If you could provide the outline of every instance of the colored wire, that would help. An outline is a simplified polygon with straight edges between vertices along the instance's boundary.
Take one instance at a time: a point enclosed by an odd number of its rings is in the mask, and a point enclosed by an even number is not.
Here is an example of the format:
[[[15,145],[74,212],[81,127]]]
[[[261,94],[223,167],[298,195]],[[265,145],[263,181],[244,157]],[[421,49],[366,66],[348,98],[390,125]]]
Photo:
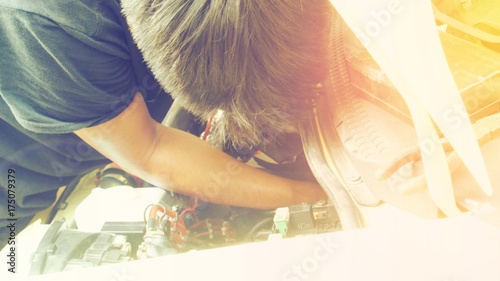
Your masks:
[[[203,138],[202,138],[205,142],[207,138],[207,137],[210,132],[212,123],[212,121],[214,117],[212,115],[212,118],[211,116],[207,122],[207,124],[205,130],[203,134]]]
[[[184,210],[180,213],[179,217],[182,217],[185,213],[189,211],[193,211],[194,212],[198,204],[198,200],[196,199],[195,198],[195,203],[193,207],[189,208],[188,208]]]

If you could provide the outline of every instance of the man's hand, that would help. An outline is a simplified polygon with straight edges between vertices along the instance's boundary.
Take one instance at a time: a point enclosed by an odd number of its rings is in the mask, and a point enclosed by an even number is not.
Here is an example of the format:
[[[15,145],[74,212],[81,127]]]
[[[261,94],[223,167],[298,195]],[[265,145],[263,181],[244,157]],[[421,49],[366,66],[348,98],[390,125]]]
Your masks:
[[[323,199],[328,198],[319,185],[313,183],[299,182],[278,177],[250,167],[236,160],[194,136],[179,130],[163,126],[152,119],[149,114],[141,94],[137,93],[134,100],[128,108],[117,117],[98,126],[82,129],[74,132],[94,148],[132,174],[136,175],[153,184],[179,193],[215,203],[229,205],[267,209]]]

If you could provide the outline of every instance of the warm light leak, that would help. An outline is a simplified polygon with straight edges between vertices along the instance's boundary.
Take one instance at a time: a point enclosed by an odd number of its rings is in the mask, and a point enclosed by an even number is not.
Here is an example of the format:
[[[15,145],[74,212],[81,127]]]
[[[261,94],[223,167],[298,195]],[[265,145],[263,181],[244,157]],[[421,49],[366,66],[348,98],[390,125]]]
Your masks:
[[[420,144],[431,141],[438,143],[439,139],[434,124],[435,123],[447,138],[476,180],[485,194],[492,195],[492,189],[483,159],[469,119],[466,114],[459,123],[451,123],[446,117],[446,111],[458,109],[466,113],[466,108],[451,74],[440,42],[434,20],[431,1],[393,0],[372,1],[368,0],[330,0],[337,10],[396,87],[408,105],[413,119]],[[430,194],[438,207],[448,216],[462,215],[456,206],[450,174],[444,151],[439,144],[431,153],[423,153],[422,158]]]

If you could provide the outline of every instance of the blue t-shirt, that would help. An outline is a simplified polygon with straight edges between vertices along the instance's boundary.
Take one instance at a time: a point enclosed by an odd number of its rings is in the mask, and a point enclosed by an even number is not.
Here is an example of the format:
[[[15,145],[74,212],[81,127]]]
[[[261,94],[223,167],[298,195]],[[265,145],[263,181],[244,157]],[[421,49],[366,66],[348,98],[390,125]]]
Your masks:
[[[54,199],[56,189],[84,170],[105,162],[104,157],[86,144],[72,132],[79,129],[100,124],[118,116],[131,102],[138,90],[145,96],[150,112],[160,122],[171,102],[142,62],[142,58],[131,40],[126,22],[120,13],[119,0],[24,0],[20,1],[0,0],[0,188],[0,219],[6,217],[7,169],[14,169],[16,174],[16,215],[20,217],[29,215],[48,207]]]

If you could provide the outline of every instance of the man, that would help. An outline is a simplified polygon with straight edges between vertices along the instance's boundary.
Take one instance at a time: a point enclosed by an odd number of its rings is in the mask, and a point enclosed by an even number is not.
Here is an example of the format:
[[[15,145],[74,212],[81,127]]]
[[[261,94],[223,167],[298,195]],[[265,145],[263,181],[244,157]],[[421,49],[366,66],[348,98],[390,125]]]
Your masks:
[[[231,141],[235,146],[242,147],[271,140],[280,133],[292,130],[299,119],[316,84],[325,77],[325,33],[329,6],[325,0],[253,0],[249,1],[167,0],[122,0],[128,24],[122,16],[116,0],[26,1],[0,0],[0,128],[1,132],[0,165],[0,247],[5,243],[7,218],[17,218],[17,232],[28,223],[33,214],[49,206],[53,202],[58,187],[67,184],[69,179],[91,167],[112,160],[128,171],[158,186],[216,203],[257,208],[272,208],[325,198],[325,194],[318,185],[279,178],[246,166],[191,135],[159,124],[164,113],[158,105],[163,97],[158,95],[159,87],[138,61],[133,45],[127,39],[129,25],[147,63],[162,86],[187,109],[204,119],[220,109],[226,113],[219,124],[220,141]],[[223,174],[225,178],[213,184],[214,178]],[[7,204],[10,195],[16,204]]]

